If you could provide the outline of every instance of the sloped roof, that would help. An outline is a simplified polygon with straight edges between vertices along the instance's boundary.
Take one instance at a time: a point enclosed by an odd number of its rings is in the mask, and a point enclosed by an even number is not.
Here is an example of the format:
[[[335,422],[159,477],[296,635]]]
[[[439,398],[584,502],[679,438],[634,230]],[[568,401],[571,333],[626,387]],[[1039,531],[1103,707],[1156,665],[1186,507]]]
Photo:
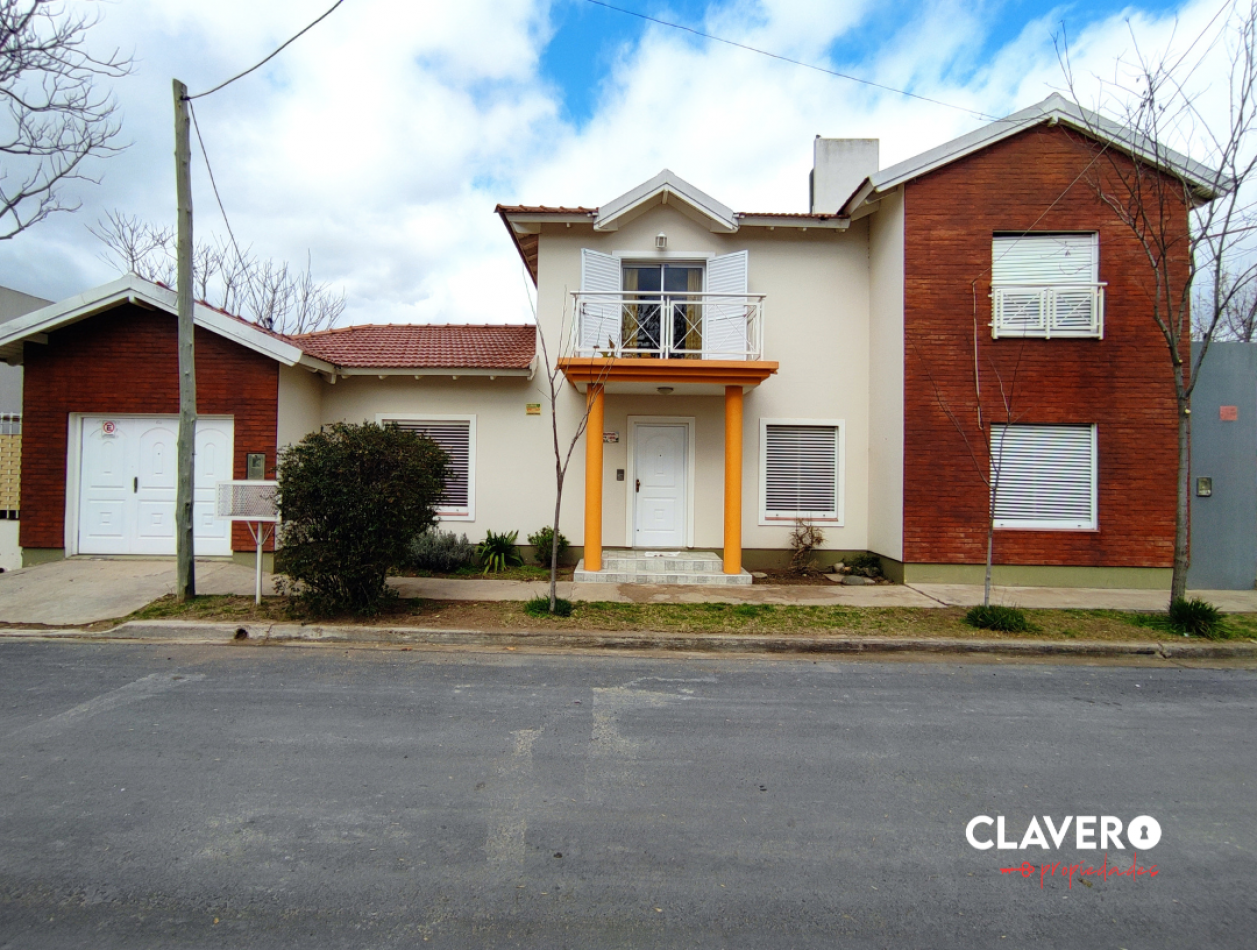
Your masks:
[[[530,325],[361,325],[292,336],[292,341],[310,355],[340,367],[361,369],[412,368],[527,370],[531,367],[536,348],[535,326]]]
[[[876,201],[884,194],[907,182],[1040,124],[1064,125],[1094,140],[1106,143],[1125,153],[1135,156],[1188,183],[1201,200],[1208,201],[1229,190],[1232,184],[1213,170],[1069,100],[1054,92],[1047,99],[869,176],[843,205],[839,213],[853,214],[862,206]]]

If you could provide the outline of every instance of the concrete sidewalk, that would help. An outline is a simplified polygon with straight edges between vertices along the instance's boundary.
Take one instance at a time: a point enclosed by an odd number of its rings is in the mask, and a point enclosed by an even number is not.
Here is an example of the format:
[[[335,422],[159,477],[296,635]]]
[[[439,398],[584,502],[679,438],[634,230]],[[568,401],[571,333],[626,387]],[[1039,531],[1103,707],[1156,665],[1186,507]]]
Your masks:
[[[75,558],[0,574],[0,622],[54,626],[82,625],[123,617],[175,589],[174,559],[103,558]],[[857,607],[918,607],[965,606],[982,602],[982,587],[961,585],[809,586],[691,587],[654,585],[577,584],[560,583],[560,595],[574,600],[632,603],[755,603],[785,605],[841,605]],[[1021,587],[994,589],[993,602],[1031,608],[1161,610],[1167,605],[1165,591]],[[389,580],[404,597],[440,600],[523,601],[548,592],[546,583],[474,579],[396,578]],[[253,569],[227,561],[197,560],[197,593],[251,595],[255,589]],[[1257,612],[1257,591],[1193,591],[1226,612]],[[274,593],[272,577],[264,574],[263,593]]]

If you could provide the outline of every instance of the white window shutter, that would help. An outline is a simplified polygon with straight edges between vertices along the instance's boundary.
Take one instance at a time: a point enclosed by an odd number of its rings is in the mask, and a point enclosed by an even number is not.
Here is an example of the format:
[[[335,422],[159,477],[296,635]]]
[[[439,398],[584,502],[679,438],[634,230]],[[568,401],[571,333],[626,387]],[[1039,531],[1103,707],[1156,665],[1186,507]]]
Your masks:
[[[1088,425],[993,425],[991,431],[991,478],[995,501],[995,525],[999,527],[1091,529],[1096,527],[1096,489],[1097,473],[1095,427]]]
[[[589,355],[596,351],[618,348],[621,332],[621,264],[618,258],[585,247],[581,253],[581,271],[582,311],[577,317],[580,334],[580,348]]]
[[[438,506],[439,511],[444,514],[467,514],[470,510],[470,469],[471,455],[470,422],[457,420],[403,421],[393,422],[398,428],[425,436],[442,448],[450,458],[446,485]]]
[[[1098,280],[1098,234],[1050,234],[1046,235],[1001,236],[993,238],[992,267],[992,284],[1093,284]]]
[[[831,425],[766,424],[764,431],[765,515],[770,518],[836,518],[838,514],[838,426]]]
[[[704,358],[716,359],[746,359],[748,354],[747,311],[748,300],[733,298],[706,298],[703,335]],[[748,252],[743,250],[710,259],[707,264],[705,291],[710,294],[746,295],[748,288]]]

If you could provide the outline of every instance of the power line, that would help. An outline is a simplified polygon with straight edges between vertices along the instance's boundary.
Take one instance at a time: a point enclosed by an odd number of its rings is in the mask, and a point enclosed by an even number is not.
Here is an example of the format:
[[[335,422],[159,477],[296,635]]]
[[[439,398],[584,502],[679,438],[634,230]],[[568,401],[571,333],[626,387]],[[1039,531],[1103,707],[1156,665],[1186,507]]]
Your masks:
[[[208,155],[194,110],[189,100],[189,110],[201,153],[205,162],[208,175],[216,201],[221,213],[238,260],[241,266],[245,267],[245,262],[235,237],[217,187]]]
[[[251,73],[267,63],[299,38],[331,14],[345,0],[338,0],[325,12],[255,65],[205,92],[187,97],[189,101],[206,96],[218,91],[237,80]]]
[[[999,118],[979,111],[907,91],[862,78],[791,58],[717,36],[680,24],[667,21],[635,11],[612,5],[601,0],[585,0],[592,4],[717,42],[832,76],[929,103],[964,112],[986,120],[995,120]]]

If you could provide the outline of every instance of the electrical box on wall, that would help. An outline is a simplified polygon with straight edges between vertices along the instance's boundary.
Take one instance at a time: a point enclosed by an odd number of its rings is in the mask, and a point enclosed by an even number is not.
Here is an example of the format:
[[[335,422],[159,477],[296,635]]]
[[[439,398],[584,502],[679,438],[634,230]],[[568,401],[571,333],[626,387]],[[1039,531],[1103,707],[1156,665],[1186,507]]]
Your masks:
[[[1210,497],[1212,494],[1212,477],[1198,477],[1196,480],[1196,495],[1199,497]]]
[[[249,453],[247,456],[247,480],[265,480],[266,457],[264,453]]]

